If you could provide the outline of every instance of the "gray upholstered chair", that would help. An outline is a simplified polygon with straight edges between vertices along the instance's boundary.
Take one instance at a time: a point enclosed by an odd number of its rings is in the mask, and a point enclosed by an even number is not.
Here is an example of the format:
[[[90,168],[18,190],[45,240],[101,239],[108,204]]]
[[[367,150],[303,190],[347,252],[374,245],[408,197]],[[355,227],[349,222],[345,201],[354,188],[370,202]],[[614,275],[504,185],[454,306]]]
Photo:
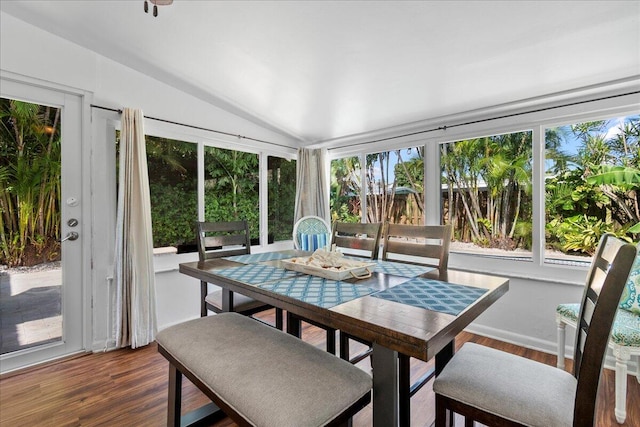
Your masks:
[[[197,243],[200,262],[209,259],[227,257],[239,255],[250,254],[250,240],[249,227],[247,221],[232,221],[228,222],[197,222]],[[207,282],[201,281],[201,317],[207,316],[208,310],[218,313],[223,312],[222,303],[223,290],[219,289],[209,292]],[[248,316],[274,308],[269,305],[240,294],[233,293],[233,311]],[[283,330],[283,316],[282,309],[276,308],[276,328]]]
[[[581,427],[594,425],[597,391],[603,362],[611,329],[619,302],[636,254],[636,248],[610,235],[603,235],[589,271],[578,318],[578,329],[575,342],[573,375],[560,369],[515,355],[472,343],[467,343],[448,363],[434,382],[434,391],[436,395],[436,426],[446,426],[448,410],[465,416],[465,426],[471,426],[475,420],[486,425],[514,426],[529,425],[562,427],[567,426]]]

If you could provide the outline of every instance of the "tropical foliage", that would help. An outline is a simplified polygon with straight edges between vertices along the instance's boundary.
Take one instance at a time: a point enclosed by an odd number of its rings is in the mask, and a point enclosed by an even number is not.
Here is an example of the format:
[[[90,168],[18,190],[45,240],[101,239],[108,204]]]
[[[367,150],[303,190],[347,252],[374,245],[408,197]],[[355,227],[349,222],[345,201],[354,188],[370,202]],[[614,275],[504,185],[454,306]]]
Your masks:
[[[146,140],[150,185],[154,247],[177,246],[179,251],[189,251],[195,248],[195,223],[198,217],[197,196],[198,177],[197,168],[197,144],[148,136]],[[260,235],[259,158],[257,154],[206,146],[204,150],[204,212],[206,221],[221,221],[248,220],[252,241],[257,244]],[[270,240],[291,239],[295,194],[296,162],[269,156],[268,182],[269,220]]]
[[[11,266],[29,265],[60,259],[60,181],[61,167],[60,110],[56,108],[1,98],[0,104],[0,263]]]
[[[603,233],[611,232],[628,240],[637,240],[640,229],[640,144],[640,116],[582,123],[545,129],[545,190],[546,246],[570,254],[591,255]],[[454,225],[454,240],[491,248],[531,250],[533,225],[532,132],[528,131],[463,140],[441,145],[442,221]],[[365,155],[366,220],[372,222],[419,223],[415,216],[406,214],[415,206],[421,218],[423,203],[423,150],[413,148]],[[361,169],[358,156],[332,161],[331,204],[333,220],[360,221]]]

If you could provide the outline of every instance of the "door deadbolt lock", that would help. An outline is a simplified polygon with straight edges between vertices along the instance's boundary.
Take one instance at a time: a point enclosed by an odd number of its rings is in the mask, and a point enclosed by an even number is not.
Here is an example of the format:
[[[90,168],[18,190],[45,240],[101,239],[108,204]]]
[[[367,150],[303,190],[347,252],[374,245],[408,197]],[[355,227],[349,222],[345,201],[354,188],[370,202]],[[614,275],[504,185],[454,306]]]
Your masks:
[[[76,227],[78,225],[79,221],[75,218],[72,218],[67,221],[67,225],[70,227]]]
[[[67,240],[69,240],[74,241],[78,239],[79,235],[77,232],[69,232],[61,241],[61,243]]]

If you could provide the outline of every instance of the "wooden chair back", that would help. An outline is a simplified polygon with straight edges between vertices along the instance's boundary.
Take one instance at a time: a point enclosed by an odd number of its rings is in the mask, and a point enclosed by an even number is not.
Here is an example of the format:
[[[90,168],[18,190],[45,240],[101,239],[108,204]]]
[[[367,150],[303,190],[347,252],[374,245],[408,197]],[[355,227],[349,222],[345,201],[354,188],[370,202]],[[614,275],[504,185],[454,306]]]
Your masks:
[[[609,234],[605,234],[601,239],[589,271],[581,305],[576,332],[573,375],[578,379],[574,412],[574,426],[594,425],[595,410],[598,384],[611,329],[624,287],[636,256],[636,248],[631,244],[624,242]]]
[[[402,261],[432,266],[437,268],[441,271],[447,269],[448,265],[449,251],[452,233],[452,229],[451,225],[434,225],[420,226],[400,224],[389,224],[385,227],[382,260],[398,260],[397,255],[406,255],[414,258]]]
[[[347,249],[344,253],[349,255],[372,259],[377,259],[379,251],[382,223],[355,223],[335,222],[332,227],[331,242],[331,247],[335,244],[337,248]]]
[[[199,257],[200,261],[216,258],[239,255],[249,254],[251,249],[249,229],[247,221],[216,222],[197,222],[197,241]]]

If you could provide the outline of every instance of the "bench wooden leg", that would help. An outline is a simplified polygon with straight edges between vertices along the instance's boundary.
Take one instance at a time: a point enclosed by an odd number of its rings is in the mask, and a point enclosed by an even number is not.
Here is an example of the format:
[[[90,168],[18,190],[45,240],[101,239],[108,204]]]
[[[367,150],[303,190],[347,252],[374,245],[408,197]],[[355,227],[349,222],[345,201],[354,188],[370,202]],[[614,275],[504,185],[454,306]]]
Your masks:
[[[168,410],[167,427],[179,427],[181,424],[181,405],[182,383],[182,374],[171,362],[169,365],[169,375],[168,398]]]
[[[279,308],[275,308],[276,326],[277,330],[284,330],[283,317],[283,309]]]

